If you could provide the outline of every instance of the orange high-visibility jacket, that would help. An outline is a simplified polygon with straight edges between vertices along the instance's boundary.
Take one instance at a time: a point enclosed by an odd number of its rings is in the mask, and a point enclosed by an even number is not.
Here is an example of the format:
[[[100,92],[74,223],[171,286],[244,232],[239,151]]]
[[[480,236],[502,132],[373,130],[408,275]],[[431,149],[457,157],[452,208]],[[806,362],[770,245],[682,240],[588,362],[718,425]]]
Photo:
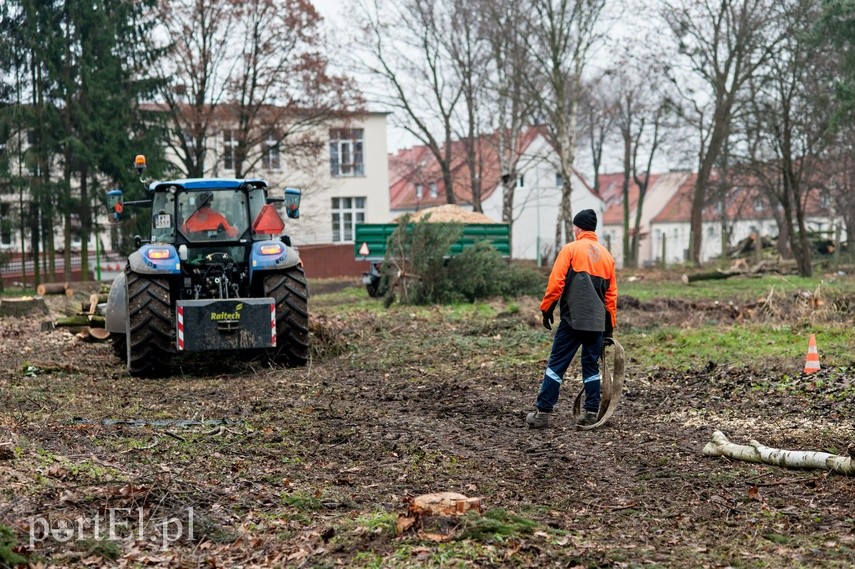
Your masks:
[[[197,232],[216,231],[222,227],[228,237],[237,237],[237,228],[233,227],[223,215],[207,206],[205,206],[194,212],[184,223],[184,231]]]
[[[608,250],[598,242],[596,233],[592,231],[582,231],[576,241],[566,244],[560,251],[552,269],[545,294],[541,304],[541,311],[550,311],[557,301],[560,305],[561,318],[568,321],[573,329],[587,331],[606,331],[608,336],[616,325],[617,289],[614,259]]]

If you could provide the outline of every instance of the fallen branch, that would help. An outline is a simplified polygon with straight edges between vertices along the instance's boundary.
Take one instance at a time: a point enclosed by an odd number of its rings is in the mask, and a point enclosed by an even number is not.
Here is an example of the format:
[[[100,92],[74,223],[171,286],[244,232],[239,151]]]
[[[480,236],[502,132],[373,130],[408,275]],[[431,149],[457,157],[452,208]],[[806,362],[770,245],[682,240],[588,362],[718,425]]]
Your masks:
[[[711,442],[707,443],[703,450],[703,454],[707,456],[723,456],[736,460],[762,463],[793,468],[807,468],[826,469],[843,474],[855,474],[855,461],[852,457],[835,455],[829,453],[812,451],[783,450],[764,446],[754,440],[749,441],[749,445],[740,445],[730,442],[722,432],[717,431],[713,434]]]
[[[75,327],[79,326],[86,327],[104,327],[105,318],[101,316],[78,315],[57,319],[54,323],[54,327]]]

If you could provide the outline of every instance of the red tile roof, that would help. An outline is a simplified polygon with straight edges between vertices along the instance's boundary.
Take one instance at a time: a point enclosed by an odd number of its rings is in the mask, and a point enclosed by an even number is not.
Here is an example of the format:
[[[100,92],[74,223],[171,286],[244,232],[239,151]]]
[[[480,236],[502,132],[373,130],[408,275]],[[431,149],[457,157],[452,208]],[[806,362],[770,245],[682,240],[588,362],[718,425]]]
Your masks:
[[[394,211],[420,210],[429,207],[446,204],[445,186],[439,164],[427,146],[414,146],[389,156],[390,209]],[[490,197],[501,184],[501,172],[497,150],[496,133],[480,137],[478,146],[479,158],[482,165],[481,180],[482,201]],[[452,141],[451,152],[452,156],[451,169],[455,195],[458,205],[472,205],[472,191],[464,141]],[[523,154],[536,139],[543,134],[543,127],[534,127],[528,129],[520,139],[518,153]],[[576,172],[576,176],[581,180],[587,191],[594,192],[581,175]],[[422,198],[417,200],[417,183],[422,185]],[[430,189],[432,182],[436,186],[436,197],[431,197]]]
[[[612,173],[599,176],[600,194],[606,204],[606,209],[603,214],[603,225],[623,225],[623,193],[624,173]],[[639,187],[631,176],[628,185],[628,193],[631,215],[634,215],[639,195]],[[651,174],[648,186],[648,190],[654,186],[661,175],[657,174]]]

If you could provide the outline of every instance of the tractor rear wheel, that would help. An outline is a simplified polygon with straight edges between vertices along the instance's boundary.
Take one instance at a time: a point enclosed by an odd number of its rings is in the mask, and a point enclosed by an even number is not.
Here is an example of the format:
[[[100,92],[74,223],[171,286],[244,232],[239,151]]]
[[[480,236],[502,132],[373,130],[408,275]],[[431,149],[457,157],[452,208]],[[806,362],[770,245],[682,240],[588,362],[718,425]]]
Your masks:
[[[127,364],[130,375],[143,376],[157,375],[172,351],[173,332],[174,326],[170,300],[170,287],[167,278],[139,274],[128,270],[127,279],[128,323],[126,327],[128,331],[126,340],[127,346]]]
[[[126,359],[127,355],[127,336],[123,333],[111,333],[110,337],[112,349],[116,357],[122,360]]]
[[[268,297],[272,297],[275,301],[277,345],[270,353],[274,361],[292,366],[302,366],[306,364],[309,354],[308,299],[308,286],[302,267],[296,266],[283,271],[264,276],[264,294]]]

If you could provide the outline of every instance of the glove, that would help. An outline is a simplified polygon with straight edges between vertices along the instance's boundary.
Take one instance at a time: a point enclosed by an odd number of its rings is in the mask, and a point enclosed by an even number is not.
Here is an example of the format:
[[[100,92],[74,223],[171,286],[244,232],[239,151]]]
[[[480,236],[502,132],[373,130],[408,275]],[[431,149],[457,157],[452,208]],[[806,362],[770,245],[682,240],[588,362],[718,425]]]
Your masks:
[[[554,321],[554,311],[557,304],[557,301],[552,304],[548,310],[542,311],[543,320],[542,321],[544,327],[548,330],[552,330],[552,325]]]
[[[542,311],[542,321],[543,325],[547,330],[551,330],[554,319],[553,313],[550,311]]]

